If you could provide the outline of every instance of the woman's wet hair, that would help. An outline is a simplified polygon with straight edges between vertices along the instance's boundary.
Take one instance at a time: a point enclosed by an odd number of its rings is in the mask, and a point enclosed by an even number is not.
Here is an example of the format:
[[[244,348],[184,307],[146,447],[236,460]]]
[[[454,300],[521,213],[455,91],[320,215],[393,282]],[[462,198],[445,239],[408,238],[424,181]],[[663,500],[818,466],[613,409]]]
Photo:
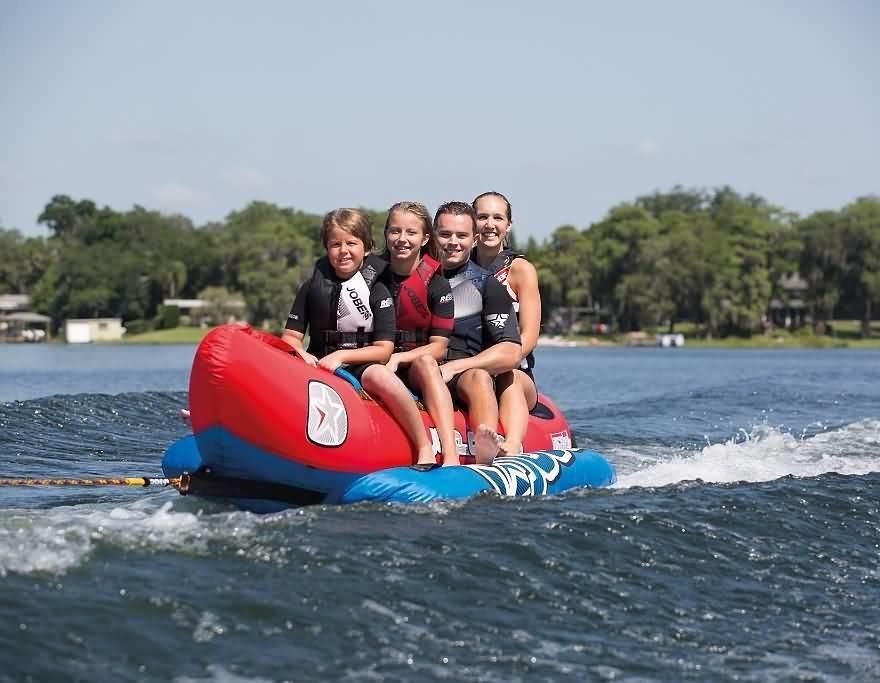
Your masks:
[[[499,192],[493,191],[488,191],[479,195],[472,201],[472,207],[476,213],[477,208],[477,204],[479,200],[485,197],[494,196],[499,198],[505,202],[507,208],[506,213],[507,219],[509,223],[512,223],[512,209],[510,201],[508,200],[506,196]]]
[[[421,221],[424,234],[429,238],[425,245],[420,248],[420,255],[428,254],[434,258],[439,260],[439,251],[435,241],[433,222],[427,208],[422,204],[418,202],[406,201],[401,201],[396,203],[389,208],[386,219],[384,228],[385,242],[385,251],[383,255],[387,257],[390,255],[387,238],[387,233],[391,224],[392,216],[395,212],[402,212],[409,213],[417,217]]]
[[[434,219],[434,224],[436,225],[440,216],[445,214],[454,215],[460,215],[469,216],[471,220],[475,236],[477,232],[476,212],[473,207],[465,202],[454,201],[442,204],[436,211]]]
[[[369,253],[373,248],[372,225],[369,217],[363,210],[351,208],[339,208],[327,213],[323,219],[320,236],[323,246],[327,248],[330,233],[333,229],[338,228],[362,241],[364,245],[365,253]]]

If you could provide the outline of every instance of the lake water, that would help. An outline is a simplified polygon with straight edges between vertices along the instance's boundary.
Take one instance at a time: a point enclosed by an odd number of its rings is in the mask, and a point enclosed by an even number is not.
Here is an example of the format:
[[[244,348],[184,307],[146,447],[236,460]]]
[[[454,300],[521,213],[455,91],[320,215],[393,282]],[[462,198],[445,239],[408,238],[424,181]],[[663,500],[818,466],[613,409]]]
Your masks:
[[[481,498],[422,506],[312,507],[263,517],[179,496],[174,490],[126,488],[0,488],[0,681],[562,681],[876,681],[880,675],[880,352],[846,350],[538,349],[539,385],[565,410],[580,444],[602,452],[619,471],[615,488],[540,499]],[[120,346],[0,345],[0,477],[161,476],[159,462],[166,445],[187,433],[176,412],[184,405],[193,346]]]

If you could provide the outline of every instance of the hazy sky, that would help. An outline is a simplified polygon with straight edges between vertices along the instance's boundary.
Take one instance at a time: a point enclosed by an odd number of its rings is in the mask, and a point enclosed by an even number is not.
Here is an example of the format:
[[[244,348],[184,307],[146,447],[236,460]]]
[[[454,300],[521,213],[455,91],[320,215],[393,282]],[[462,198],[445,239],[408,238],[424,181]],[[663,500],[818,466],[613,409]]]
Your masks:
[[[711,188],[725,183],[800,213],[840,207],[861,195],[880,193],[880,3],[872,1],[697,1],[385,2],[49,1],[0,0],[0,225],[40,235],[35,219],[52,195],[61,193],[126,210],[134,204],[188,215],[198,224],[219,219],[257,198],[319,214],[342,205],[382,209],[399,200],[420,200],[434,210],[439,203],[496,189],[511,197],[517,234],[542,239],[560,224],[590,225],[615,204],[676,185]]]

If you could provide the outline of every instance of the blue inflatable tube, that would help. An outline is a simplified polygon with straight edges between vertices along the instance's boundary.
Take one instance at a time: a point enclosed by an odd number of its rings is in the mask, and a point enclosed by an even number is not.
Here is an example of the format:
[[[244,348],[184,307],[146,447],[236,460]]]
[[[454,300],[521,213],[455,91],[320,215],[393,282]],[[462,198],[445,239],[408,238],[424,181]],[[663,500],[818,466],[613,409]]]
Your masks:
[[[362,476],[354,482],[340,495],[339,503],[350,503],[368,501],[379,501],[409,503],[425,503],[437,500],[466,498],[483,493],[493,493],[503,496],[537,496],[558,494],[573,488],[584,487],[598,488],[611,485],[615,480],[615,472],[609,463],[597,453],[579,449],[551,450],[497,458],[492,465],[467,465],[439,468],[424,472],[408,467],[387,469]]]
[[[188,478],[189,483],[181,492],[211,498],[225,499],[243,508],[259,512],[271,512],[295,505],[317,504],[348,504],[362,502],[426,503],[438,500],[462,499],[484,493],[493,493],[504,497],[555,495],[574,488],[610,486],[617,479],[613,467],[598,453],[582,449],[548,450],[496,458],[492,465],[464,465],[421,471],[412,467],[398,467],[362,474],[335,472],[293,465],[251,446],[248,459],[249,467],[246,473],[229,462],[204,462],[200,456],[198,439],[188,436],[173,444],[164,455],[163,466],[166,476]],[[261,472],[259,480],[253,479],[255,466]]]

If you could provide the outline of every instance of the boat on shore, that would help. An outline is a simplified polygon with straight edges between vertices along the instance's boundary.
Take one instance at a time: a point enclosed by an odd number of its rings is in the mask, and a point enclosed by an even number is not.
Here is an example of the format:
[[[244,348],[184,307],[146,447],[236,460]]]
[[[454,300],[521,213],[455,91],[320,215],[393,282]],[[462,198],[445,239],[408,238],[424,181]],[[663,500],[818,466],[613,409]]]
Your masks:
[[[412,467],[415,453],[403,430],[382,405],[369,398],[352,376],[338,376],[304,364],[279,338],[242,324],[223,325],[209,333],[198,347],[191,372],[189,398],[193,433],[168,447],[161,465],[167,477],[182,477],[181,493],[231,500],[246,508],[267,511],[292,505],[348,503],[370,500],[414,502],[466,497],[488,490],[503,495],[540,495],[557,493],[579,486],[605,487],[614,481],[614,470],[600,454],[576,448],[569,424],[554,402],[542,394],[530,417],[522,455],[498,457],[492,465],[476,465],[472,454],[473,440],[461,410],[455,413],[455,430],[462,466],[421,471]],[[440,443],[428,412],[420,412],[438,454]]]

